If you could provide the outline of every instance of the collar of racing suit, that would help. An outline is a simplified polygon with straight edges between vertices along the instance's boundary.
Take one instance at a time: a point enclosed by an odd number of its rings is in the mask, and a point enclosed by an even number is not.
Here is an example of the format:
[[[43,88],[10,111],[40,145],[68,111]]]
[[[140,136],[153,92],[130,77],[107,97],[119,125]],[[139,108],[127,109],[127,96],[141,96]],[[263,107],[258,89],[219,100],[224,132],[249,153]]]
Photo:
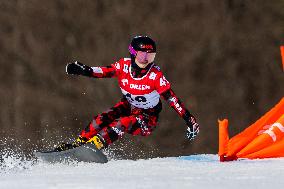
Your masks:
[[[153,63],[148,64],[145,68],[141,68],[134,62],[136,61],[131,61],[131,73],[134,78],[140,78],[144,76],[146,73],[147,75],[147,73],[151,67]]]

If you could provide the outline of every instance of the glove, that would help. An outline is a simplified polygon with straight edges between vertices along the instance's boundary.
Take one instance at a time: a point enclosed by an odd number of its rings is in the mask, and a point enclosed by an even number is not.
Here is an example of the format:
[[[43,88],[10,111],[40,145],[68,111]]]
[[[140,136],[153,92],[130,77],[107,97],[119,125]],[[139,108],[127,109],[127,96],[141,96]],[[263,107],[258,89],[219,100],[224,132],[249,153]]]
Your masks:
[[[186,123],[188,127],[187,126],[186,136],[189,140],[193,140],[197,135],[199,132],[199,124],[197,123],[195,118],[191,115],[189,118],[189,119]]]
[[[91,77],[93,73],[93,69],[92,68],[77,61],[73,63],[68,63],[66,66],[66,73],[69,74],[78,75],[82,75]]]

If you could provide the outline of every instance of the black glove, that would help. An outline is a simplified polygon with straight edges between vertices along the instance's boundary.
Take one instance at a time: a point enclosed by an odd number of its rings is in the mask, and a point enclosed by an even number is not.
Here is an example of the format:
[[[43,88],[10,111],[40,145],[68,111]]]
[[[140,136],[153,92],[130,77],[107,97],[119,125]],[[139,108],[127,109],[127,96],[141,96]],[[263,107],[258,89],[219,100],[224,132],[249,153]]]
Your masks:
[[[189,119],[186,122],[186,123],[188,127],[186,132],[186,136],[189,140],[193,140],[197,135],[199,132],[199,124],[197,123],[195,118],[191,115],[190,117],[189,115]]]
[[[93,69],[92,68],[77,61],[73,63],[68,63],[66,66],[66,73],[69,74],[78,75],[82,75],[91,77],[93,73]]]

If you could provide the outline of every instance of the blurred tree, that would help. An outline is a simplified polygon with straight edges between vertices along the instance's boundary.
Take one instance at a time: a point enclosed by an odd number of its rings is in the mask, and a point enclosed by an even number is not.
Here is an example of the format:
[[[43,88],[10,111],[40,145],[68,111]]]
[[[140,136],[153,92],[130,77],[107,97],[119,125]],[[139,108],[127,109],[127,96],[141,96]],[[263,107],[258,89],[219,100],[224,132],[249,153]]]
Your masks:
[[[1,135],[3,139],[10,137],[18,140],[10,141],[15,145],[20,145],[27,153],[33,149],[56,144],[61,141],[70,139],[86,126],[93,116],[113,105],[121,96],[120,92],[115,80],[91,80],[87,78],[66,76],[64,67],[69,61],[79,60],[89,65],[108,65],[120,58],[128,56],[127,48],[132,36],[146,34],[154,38],[158,44],[157,64],[162,68],[177,94],[198,119],[201,125],[201,133],[195,142],[189,143],[184,136],[186,127],[182,120],[164,104],[159,129],[149,138],[127,137],[114,145],[111,150],[120,149],[121,157],[136,158],[175,155],[183,155],[193,153],[217,153],[217,118],[229,117],[231,135],[239,132],[273,106],[284,94],[283,82],[284,78],[281,68],[279,46],[283,44],[284,28],[284,1],[247,0],[195,1],[182,0],[177,3],[167,0],[120,1],[64,0],[39,1],[35,0],[1,0],[0,5],[0,90],[1,98],[0,121]]]

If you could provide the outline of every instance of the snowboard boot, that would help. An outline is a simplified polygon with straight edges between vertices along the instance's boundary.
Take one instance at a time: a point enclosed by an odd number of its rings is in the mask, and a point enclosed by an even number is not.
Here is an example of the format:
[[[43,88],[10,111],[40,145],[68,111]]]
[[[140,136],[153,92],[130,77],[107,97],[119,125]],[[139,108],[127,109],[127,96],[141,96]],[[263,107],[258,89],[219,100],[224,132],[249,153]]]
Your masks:
[[[99,150],[107,147],[107,145],[105,143],[103,138],[99,135],[95,135],[94,137],[87,141],[87,143],[91,143],[95,145]]]
[[[79,136],[75,141],[70,144],[68,143],[62,143],[56,147],[54,151],[58,151],[58,152],[67,150],[75,148],[80,146],[86,143],[86,140],[83,138]]]

